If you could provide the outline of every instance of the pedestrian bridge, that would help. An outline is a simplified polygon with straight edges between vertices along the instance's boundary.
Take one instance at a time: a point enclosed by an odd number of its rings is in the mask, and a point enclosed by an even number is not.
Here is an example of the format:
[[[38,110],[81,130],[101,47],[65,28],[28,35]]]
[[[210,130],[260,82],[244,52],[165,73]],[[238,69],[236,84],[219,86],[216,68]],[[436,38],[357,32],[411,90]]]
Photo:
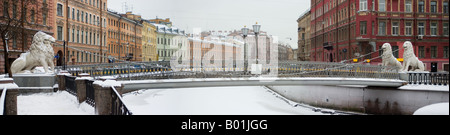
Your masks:
[[[287,86],[310,85],[329,86],[352,85],[360,86],[383,87],[399,87],[408,83],[402,80],[388,79],[381,79],[359,78],[329,78],[331,77],[323,78],[311,78],[307,77],[301,78],[275,78],[255,77],[250,78],[210,78],[188,79],[181,79],[159,80],[152,80],[130,81],[122,81],[122,89],[126,91],[130,91],[144,89],[165,89],[180,88],[203,87],[218,87],[241,86]]]
[[[317,85],[333,86],[350,85],[366,86],[381,87],[399,87],[412,82],[433,84],[431,83],[448,84],[448,74],[436,75],[430,73],[421,75],[406,73],[398,73],[397,68],[371,65],[336,63],[308,62],[298,62],[281,62],[276,65],[270,65],[262,68],[262,75],[252,75],[248,73],[251,69],[244,69],[237,67],[226,68],[225,66],[221,67],[193,67],[190,65],[184,65],[176,67],[171,67],[168,62],[125,63],[104,64],[72,66],[67,66],[66,70],[74,76],[76,76],[81,73],[87,73],[95,79],[107,76],[123,83],[123,90],[152,89],[181,88],[194,87],[210,87],[233,86],[274,86]],[[57,67],[58,70],[64,67]]]

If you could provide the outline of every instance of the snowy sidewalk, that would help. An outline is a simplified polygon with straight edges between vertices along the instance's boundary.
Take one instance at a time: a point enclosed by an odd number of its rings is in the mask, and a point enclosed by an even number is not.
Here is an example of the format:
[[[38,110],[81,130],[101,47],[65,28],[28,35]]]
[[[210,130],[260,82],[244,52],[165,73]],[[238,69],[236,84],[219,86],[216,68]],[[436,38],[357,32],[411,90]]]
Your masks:
[[[90,106],[86,103],[79,104],[76,97],[72,95],[65,91],[60,91],[55,93],[42,93],[27,95],[19,95],[17,98],[17,103],[18,115],[95,115],[94,108]]]
[[[315,112],[310,109],[302,107],[294,107],[288,104],[284,101],[276,97],[267,90],[262,87],[213,87],[208,88],[193,88],[156,90],[156,89],[141,91],[125,94],[123,98],[129,109],[136,115],[323,115],[323,113]]]

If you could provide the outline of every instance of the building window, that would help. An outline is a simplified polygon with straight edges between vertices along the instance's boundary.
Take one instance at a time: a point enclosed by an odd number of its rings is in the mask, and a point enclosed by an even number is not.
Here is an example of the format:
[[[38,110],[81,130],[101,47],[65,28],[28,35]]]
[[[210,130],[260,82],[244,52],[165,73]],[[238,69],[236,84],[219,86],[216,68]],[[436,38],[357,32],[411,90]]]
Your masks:
[[[431,46],[431,58],[437,58],[437,46]]]
[[[378,35],[386,35],[386,22],[379,22]]]
[[[75,31],[76,30],[72,29],[72,42],[75,42],[75,36],[74,35]]]
[[[375,35],[375,22],[372,21],[371,25],[372,23],[372,35]]]
[[[360,4],[359,7],[360,11],[366,11],[367,9],[367,0],[360,0]]]
[[[392,47],[392,51],[394,52],[392,52],[395,58],[399,58],[399,50],[398,52],[399,48],[399,47],[395,45],[393,45]]]
[[[418,35],[425,35],[425,23],[421,22],[419,23],[418,24]]]
[[[430,27],[430,31],[432,36],[436,36],[437,34],[437,23],[433,22],[434,23],[431,23]]]
[[[58,3],[57,6],[57,16],[63,16],[63,11],[62,8],[63,10],[63,5]]]
[[[32,9],[30,14],[32,15],[30,15],[31,17],[30,16],[31,22],[31,23],[35,23],[35,11],[33,10]]]
[[[392,25],[392,35],[396,35],[395,36],[399,35],[399,23],[397,22],[393,22]]]
[[[7,17],[8,15],[9,17],[9,3],[6,1],[4,1],[3,4],[3,16]]]
[[[85,35],[85,44],[88,44],[88,32],[86,30]]]
[[[14,18],[14,20],[17,16],[17,5],[15,4],[14,3],[12,8],[14,9],[12,9],[13,11],[12,10],[13,14],[12,12],[13,16],[12,18]]]
[[[379,46],[379,56],[381,57],[382,56],[384,52],[383,51],[382,46]]]
[[[379,11],[383,12],[386,11],[386,2],[385,1],[387,0],[378,0],[378,7]]]
[[[420,13],[424,13],[424,1],[419,1],[418,9]]]
[[[360,35],[367,35],[367,22],[366,21],[362,21],[361,23],[360,21]]]
[[[14,36],[13,39],[13,43],[12,48],[16,49],[17,47],[17,36]]]
[[[80,21],[80,14],[78,9],[77,12],[77,21]]]
[[[72,8],[72,20],[75,20],[75,10],[76,9]]]
[[[44,26],[47,25],[47,13],[43,13],[43,24]]]
[[[431,13],[436,13],[437,11],[437,2],[435,1],[431,1],[430,4],[431,7],[430,10]]]
[[[443,12],[446,14],[450,13],[449,12],[448,1],[444,1],[443,4]]]
[[[405,35],[410,36],[412,35],[412,23],[410,22],[406,22],[405,25]]]
[[[412,1],[410,0],[406,0],[405,3],[405,12],[412,12]]]
[[[444,53],[443,57],[445,58],[449,58],[449,46],[444,46],[444,51],[443,49]]]
[[[57,26],[57,39],[61,41],[62,39],[63,41],[63,27],[61,26]]]
[[[449,34],[449,23],[443,23],[443,35],[448,36]]]
[[[423,46],[419,46],[419,58],[425,58],[425,47]]]
[[[81,31],[81,41],[80,39],[81,43],[84,43],[84,31]]]
[[[80,39],[79,41],[80,37],[79,39],[80,34],[79,36],[79,30],[77,30],[77,43],[80,43]]]

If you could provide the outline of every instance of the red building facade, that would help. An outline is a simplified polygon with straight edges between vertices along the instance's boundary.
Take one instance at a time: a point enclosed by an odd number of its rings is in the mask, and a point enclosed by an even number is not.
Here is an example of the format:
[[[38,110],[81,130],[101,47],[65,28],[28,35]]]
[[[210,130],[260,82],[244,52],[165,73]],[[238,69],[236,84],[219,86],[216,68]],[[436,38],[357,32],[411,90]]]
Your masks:
[[[426,64],[427,70],[431,70],[435,65],[439,71],[445,70],[448,71],[449,55],[449,0],[311,0],[311,61],[340,62],[345,60],[350,61],[356,57],[373,52],[372,54],[358,60],[371,59],[379,56],[382,52],[379,50],[384,43],[389,43],[393,46],[393,50],[400,49],[400,51],[393,54],[398,58],[403,58],[403,50],[402,46],[405,41],[409,41],[413,43],[416,56]],[[371,65],[379,65],[382,59],[375,59],[371,61]]]

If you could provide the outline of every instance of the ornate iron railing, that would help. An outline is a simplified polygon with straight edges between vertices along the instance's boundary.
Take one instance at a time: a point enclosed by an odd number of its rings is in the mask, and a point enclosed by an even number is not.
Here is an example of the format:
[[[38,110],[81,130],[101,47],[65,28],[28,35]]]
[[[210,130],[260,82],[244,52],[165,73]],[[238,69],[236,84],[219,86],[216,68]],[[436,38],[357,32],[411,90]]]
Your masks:
[[[75,79],[77,78],[73,76],[65,76],[65,80],[66,90],[67,91],[71,94],[77,96],[77,89]]]
[[[68,66],[67,70],[74,75],[81,73],[88,73],[95,78],[98,76],[114,76],[119,79],[139,80],[144,79],[159,79],[182,78],[206,78],[247,77],[252,76],[245,72],[245,67],[236,65],[242,62],[236,61],[232,63],[228,63],[228,66],[224,63],[217,65],[204,66],[207,65],[200,62],[201,66],[194,66],[192,60],[183,65],[179,63],[173,66],[168,66],[169,62],[147,62],[135,64],[125,63],[92,65]],[[396,68],[380,66],[359,64],[331,63],[317,62],[282,61],[275,64],[263,64],[262,73],[265,74],[276,72],[275,76],[284,77],[329,77],[352,78],[366,78],[389,79],[399,79],[400,75]],[[251,66],[247,68],[247,71],[251,71]]]
[[[86,80],[86,103],[87,103],[92,106],[95,107],[95,92],[93,84],[95,82],[92,80]]]
[[[4,115],[6,114],[4,109],[5,107],[6,100],[6,96],[7,88],[5,87],[0,94],[0,115]]]
[[[111,115],[132,115],[132,112],[127,108],[122,99],[121,96],[114,87],[111,87],[113,92],[112,93],[112,102]]]
[[[429,85],[442,85],[447,86],[449,82],[449,73],[408,73],[408,80],[409,84]]]

